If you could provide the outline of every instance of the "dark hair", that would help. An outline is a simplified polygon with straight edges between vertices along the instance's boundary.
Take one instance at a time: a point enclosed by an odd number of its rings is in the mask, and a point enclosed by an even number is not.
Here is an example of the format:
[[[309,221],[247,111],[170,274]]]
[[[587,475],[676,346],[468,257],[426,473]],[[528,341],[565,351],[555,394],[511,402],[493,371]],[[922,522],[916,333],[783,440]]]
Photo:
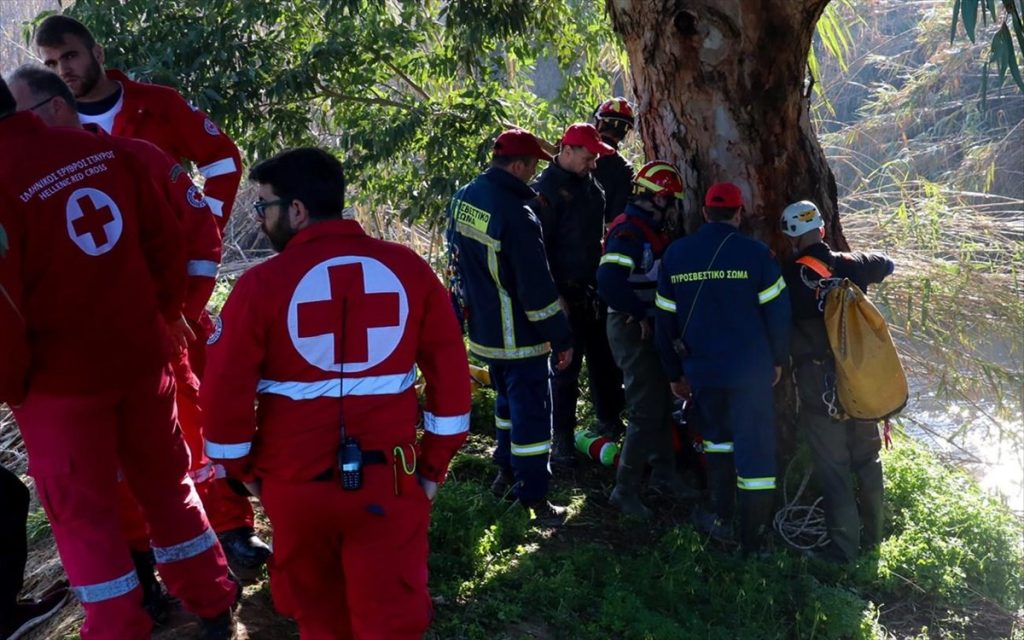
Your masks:
[[[345,180],[342,165],[336,157],[319,148],[303,147],[284,151],[254,166],[249,173],[249,180],[270,185],[276,195],[281,199],[302,201],[313,219],[326,219],[340,217],[344,207]]]
[[[0,118],[5,117],[16,111],[16,101],[7,84],[1,77],[0,80]]]
[[[52,97],[59,97],[73,109],[77,109],[76,101],[72,92],[65,82],[55,73],[45,68],[31,64],[26,64],[19,67],[7,77],[11,83],[18,82],[25,83],[36,99],[40,100]]]
[[[70,35],[79,38],[88,50],[96,45],[96,41],[87,27],[76,19],[62,15],[54,15],[45,19],[38,27],[34,36],[35,46],[40,47],[53,47],[65,44],[66,36]]]
[[[529,164],[530,160],[534,158],[534,156],[528,155],[502,156],[494,155],[491,160],[491,165],[497,167],[505,169],[507,168],[516,162],[522,162]]]
[[[706,214],[708,221],[723,222],[732,219],[741,207],[705,207]]]

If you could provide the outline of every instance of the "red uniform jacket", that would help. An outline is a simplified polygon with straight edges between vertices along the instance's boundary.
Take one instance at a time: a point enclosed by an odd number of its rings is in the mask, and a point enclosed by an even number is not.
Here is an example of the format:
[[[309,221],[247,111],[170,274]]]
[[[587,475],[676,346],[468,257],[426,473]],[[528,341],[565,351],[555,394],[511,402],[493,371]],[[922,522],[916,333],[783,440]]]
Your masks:
[[[194,323],[198,322],[213,291],[222,253],[220,230],[201,192],[190,179],[187,172],[166,153],[154,145],[141,139],[110,136],[101,128],[95,125],[85,125],[85,129],[108,139],[110,144],[118,146],[138,158],[144,167],[149,170],[165,201],[172,207],[183,233],[187,258],[188,284],[183,314]]]
[[[392,451],[395,446],[415,443],[419,409],[414,383],[418,366],[426,381],[426,402],[423,415],[424,433],[419,449],[418,472],[429,480],[442,481],[450,460],[468,434],[470,403],[468,365],[462,337],[445,289],[428,265],[411,250],[397,244],[369,238],[354,220],[320,222],[298,233],[281,254],[249,270],[236,282],[210,341],[206,374],[200,393],[206,421],[206,454],[224,465],[230,475],[268,477],[290,481],[307,481],[337,467],[340,416],[344,416],[346,435],[358,439],[363,450]],[[343,384],[338,370],[344,362]]]
[[[119,387],[123,381],[165,365],[169,356],[165,322],[180,317],[185,288],[185,256],[178,224],[147,173],[119,149],[85,131],[46,127],[33,113],[21,112],[0,120],[0,225],[4,230],[6,248],[0,261],[1,305],[19,312],[0,311],[0,347],[7,383],[0,391],[0,401],[19,403],[27,389],[61,393],[83,393]],[[21,354],[9,363],[8,354]]]
[[[118,70],[106,70],[108,77],[121,83],[123,90],[123,106],[115,119],[111,134],[118,136],[143,139],[154,144],[177,160],[185,159],[194,162],[205,179],[204,192],[209,206],[217,218],[219,228],[223,230],[230,216],[241,178],[241,161],[238,149],[230,138],[219,129],[205,113],[193,107],[175,90],[164,86],[133,81]]]

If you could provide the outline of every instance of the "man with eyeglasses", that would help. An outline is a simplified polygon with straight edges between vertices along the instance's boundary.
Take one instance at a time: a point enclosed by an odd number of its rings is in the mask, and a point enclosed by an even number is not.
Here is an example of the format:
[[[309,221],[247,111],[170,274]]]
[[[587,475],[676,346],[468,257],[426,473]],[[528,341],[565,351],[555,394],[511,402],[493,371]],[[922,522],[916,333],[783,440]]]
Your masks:
[[[340,161],[316,147],[287,150],[254,167],[249,176],[260,188],[254,210],[278,255],[247,271],[236,284],[223,309],[220,333],[211,341],[209,366],[200,397],[207,418],[206,453],[259,496],[274,528],[275,554],[270,576],[276,609],[297,620],[303,638],[386,638],[390,640],[420,640],[431,619],[431,602],[427,588],[427,535],[431,502],[469,428],[470,395],[467,356],[447,292],[427,262],[405,246],[368,237],[357,222],[343,217],[345,181]],[[426,381],[422,416],[414,386],[419,371]]]
[[[120,71],[104,68],[105,53],[87,27],[69,16],[54,15],[45,19],[35,31],[34,42],[43,64],[58,74],[73,92],[82,123],[96,125],[113,135],[143,139],[157,146],[177,161],[192,161],[204,178],[203,191],[194,193],[197,200],[202,197],[222,232],[228,222],[241,178],[241,159],[235,144],[205,113],[189,104],[179,93],[168,87],[132,81]],[[269,555],[269,548],[255,535],[253,510],[248,501],[234,493],[224,481],[215,479],[203,487],[204,504],[231,562],[233,570],[243,578],[255,577]],[[200,313],[198,320],[188,319],[196,338],[189,341],[189,361],[193,372],[201,379],[204,367],[205,341],[215,328],[206,314]],[[193,435],[192,442],[200,442],[202,428],[194,393],[178,398],[183,430]],[[191,388],[190,380],[179,378],[179,385],[184,391]]]
[[[167,325],[179,320],[186,286],[185,254],[179,224],[138,161],[107,139],[71,129],[46,126],[33,112],[19,112],[6,83],[0,80],[0,307],[0,351],[4,358],[0,383],[0,401],[11,405],[29,456],[29,467],[74,593],[86,610],[81,639],[148,638],[152,623],[141,605],[140,583],[118,521],[117,482],[121,474],[144,510],[161,576],[185,607],[202,618],[204,640],[229,640],[234,634],[233,606],[240,589],[228,576],[226,560],[187,475],[188,452],[177,427]]]

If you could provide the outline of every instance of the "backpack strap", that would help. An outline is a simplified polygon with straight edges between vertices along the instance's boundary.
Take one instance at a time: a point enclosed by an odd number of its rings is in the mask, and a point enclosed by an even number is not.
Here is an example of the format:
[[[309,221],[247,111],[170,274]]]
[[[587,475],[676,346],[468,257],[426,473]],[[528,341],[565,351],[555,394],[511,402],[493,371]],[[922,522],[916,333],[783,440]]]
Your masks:
[[[802,256],[794,262],[807,266],[822,278],[833,278],[833,273],[826,263],[811,256]]]
[[[629,216],[624,212],[615,217],[608,226],[605,238],[605,244],[607,240],[618,227],[627,222],[639,228],[645,236],[645,240],[650,244],[652,249],[655,253],[660,255],[668,245],[668,239],[663,235],[658,233],[647,224],[646,221],[639,217]]]

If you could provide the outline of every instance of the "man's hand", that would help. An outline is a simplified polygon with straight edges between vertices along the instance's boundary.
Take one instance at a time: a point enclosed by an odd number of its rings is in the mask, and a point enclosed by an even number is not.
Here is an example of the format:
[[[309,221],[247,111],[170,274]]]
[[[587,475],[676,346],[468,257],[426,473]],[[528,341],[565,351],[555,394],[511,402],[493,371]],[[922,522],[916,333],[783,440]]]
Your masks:
[[[421,475],[417,474],[417,479],[424,492],[430,501],[433,501],[437,494],[438,488],[438,483],[427,479]]]
[[[684,377],[682,377],[677,380],[670,383],[672,394],[681,400],[690,400],[692,393],[692,391],[688,382]]]
[[[774,366],[774,374],[775,372],[774,379],[772,385],[774,387],[780,381],[782,373],[782,366]]]
[[[560,372],[566,370],[572,362],[573,356],[573,348],[568,349],[558,353],[557,356],[556,370]]]
[[[177,352],[181,352],[187,348],[188,342],[196,340],[196,335],[183,315],[176,321],[168,326],[170,337],[173,345]]]

